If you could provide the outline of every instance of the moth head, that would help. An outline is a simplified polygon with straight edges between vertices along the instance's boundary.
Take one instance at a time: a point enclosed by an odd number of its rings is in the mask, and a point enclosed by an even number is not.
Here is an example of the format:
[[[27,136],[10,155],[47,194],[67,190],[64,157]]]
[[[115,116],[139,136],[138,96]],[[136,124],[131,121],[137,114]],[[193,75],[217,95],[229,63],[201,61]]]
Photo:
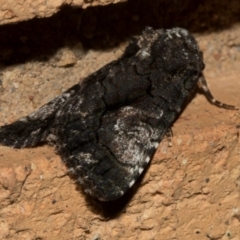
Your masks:
[[[151,27],[147,27],[143,32],[143,34],[138,38],[137,45],[140,47],[136,55],[142,60],[151,61],[155,61],[160,65],[165,64],[164,68],[167,67],[179,69],[180,66],[188,65],[192,63],[197,64],[200,73],[204,68],[203,57],[202,53],[199,49],[197,42],[190,32],[185,29],[177,27],[170,29],[163,29],[155,30]]]

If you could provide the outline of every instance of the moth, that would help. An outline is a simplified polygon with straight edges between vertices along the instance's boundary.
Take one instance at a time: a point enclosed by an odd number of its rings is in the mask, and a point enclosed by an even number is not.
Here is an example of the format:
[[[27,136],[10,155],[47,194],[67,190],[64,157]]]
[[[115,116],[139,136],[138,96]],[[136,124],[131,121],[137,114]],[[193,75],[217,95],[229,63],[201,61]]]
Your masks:
[[[16,148],[33,147],[44,144],[55,146],[56,151],[61,157],[78,184],[82,185],[87,193],[103,201],[115,200],[122,196],[135,182],[149,163],[160,142],[173,123],[181,110],[186,99],[197,85],[202,89],[209,101],[219,107],[230,109],[237,109],[236,107],[224,104],[214,99],[208,88],[203,74],[204,64],[202,54],[195,39],[187,30],[180,28],[154,30],[153,28],[147,27],[140,36],[133,39],[120,58],[108,64],[84,79],[81,83],[75,85],[56,98],[29,115],[11,124],[0,127],[0,144]]]

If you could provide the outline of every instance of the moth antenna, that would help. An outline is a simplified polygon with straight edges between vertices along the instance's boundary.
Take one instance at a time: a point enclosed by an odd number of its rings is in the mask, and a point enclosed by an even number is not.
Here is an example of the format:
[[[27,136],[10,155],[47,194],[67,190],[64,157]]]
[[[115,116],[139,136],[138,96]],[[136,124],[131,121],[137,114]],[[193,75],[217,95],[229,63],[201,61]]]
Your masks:
[[[173,133],[171,128],[168,128],[166,132],[166,136],[168,141],[168,147],[172,147],[172,143]]]
[[[198,81],[198,85],[203,91],[206,97],[212,104],[217,106],[218,107],[227,109],[232,110],[238,110],[239,108],[235,106],[226,104],[219,101],[214,98],[211,93],[209,89],[205,78],[202,74]]]

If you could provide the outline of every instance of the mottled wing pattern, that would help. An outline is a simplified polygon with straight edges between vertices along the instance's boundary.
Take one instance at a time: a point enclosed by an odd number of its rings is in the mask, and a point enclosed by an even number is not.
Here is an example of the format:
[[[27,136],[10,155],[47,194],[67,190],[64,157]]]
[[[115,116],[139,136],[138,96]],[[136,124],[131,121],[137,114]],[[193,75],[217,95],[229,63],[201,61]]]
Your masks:
[[[29,115],[18,120],[9,125],[1,126],[0,129],[0,145],[10,146],[16,148],[32,147],[38,144],[45,143],[48,136],[51,125],[54,122],[56,113],[66,102],[80,87],[79,85],[75,85],[64,93],[40,108]]]
[[[82,122],[78,120],[75,124],[73,122],[64,126],[64,123],[61,128],[53,126],[53,129],[57,129],[56,135],[61,136],[61,144],[56,147],[69,168],[71,173],[76,176],[79,183],[84,186],[86,192],[103,200],[112,200],[121,196],[130,188],[149,162],[166,130],[159,127],[162,117],[163,112],[160,108],[153,106],[147,104],[145,109],[139,109],[139,103],[136,105],[128,106],[124,106],[116,110],[105,111],[101,118],[97,118],[99,122],[94,122],[93,126],[89,120],[84,127]],[[74,115],[77,119],[76,111]],[[144,105],[147,99],[144,99]],[[149,104],[152,102],[150,98]]]
[[[157,32],[148,28],[140,38],[128,47],[122,58],[106,66],[84,80],[80,90],[74,93],[57,112],[54,121],[49,131],[48,140],[54,139],[57,151],[79,183],[84,186],[86,192],[102,200],[113,200],[119,198],[131,187],[142,172],[152,157],[165,133],[171,125],[179,112],[185,99],[196,84],[204,66],[201,59],[201,54],[194,39],[184,30],[177,29],[170,31],[161,30]]]
[[[204,66],[201,53],[195,40],[187,30],[179,28],[167,30],[157,30],[147,27],[141,36],[135,39],[130,44],[121,58],[108,64],[85,79],[81,84],[77,84],[55,99],[30,115],[9,125],[0,127],[0,144],[17,148],[26,147],[31,147],[44,143],[55,146],[58,153],[68,167],[70,172],[84,188],[86,192],[93,196],[105,201],[117,199],[125,193],[134,183],[148,164],[166,132],[172,124],[181,110],[185,100],[198,82],[212,102],[227,108],[232,106],[222,104],[214,99],[208,89],[202,73]]]

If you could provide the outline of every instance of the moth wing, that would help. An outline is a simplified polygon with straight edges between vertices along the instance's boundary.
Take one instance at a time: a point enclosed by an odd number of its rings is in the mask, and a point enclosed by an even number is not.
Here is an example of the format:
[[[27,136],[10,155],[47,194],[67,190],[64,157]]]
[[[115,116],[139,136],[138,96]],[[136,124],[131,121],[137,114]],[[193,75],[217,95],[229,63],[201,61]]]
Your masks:
[[[2,126],[0,128],[0,144],[6,146],[11,146],[15,148],[33,147],[38,145],[47,141],[48,136],[50,127],[54,120],[57,112],[66,102],[70,98],[74,96],[78,92],[80,88],[79,84],[76,84],[65,92],[54,99],[40,108],[33,112],[29,115],[18,120],[8,125]]]
[[[86,192],[102,200],[108,201],[116,199],[123,195],[133,184],[147,166],[166,131],[166,127],[163,123],[162,117],[163,113],[161,109],[151,103],[152,99],[146,97],[141,101],[129,106],[124,106],[114,110],[109,110],[104,113],[101,119],[99,126],[91,140],[81,144],[66,155],[65,162],[78,179],[78,182],[84,186]],[[64,145],[59,148],[65,150]]]

